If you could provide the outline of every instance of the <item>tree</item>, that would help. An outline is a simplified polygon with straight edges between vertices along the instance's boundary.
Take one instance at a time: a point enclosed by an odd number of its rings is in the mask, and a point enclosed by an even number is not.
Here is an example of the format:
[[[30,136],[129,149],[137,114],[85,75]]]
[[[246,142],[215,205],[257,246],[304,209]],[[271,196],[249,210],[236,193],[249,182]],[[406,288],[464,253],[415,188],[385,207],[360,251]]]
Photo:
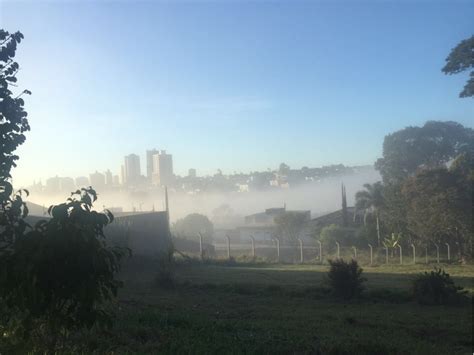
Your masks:
[[[407,220],[410,231],[417,236],[418,241],[425,243],[436,242],[448,242],[453,241],[466,246],[472,237],[472,213],[473,209],[472,194],[473,190],[472,167],[462,166],[471,164],[466,158],[464,165],[461,157],[450,169],[442,168],[422,171],[407,180],[403,186],[402,191],[407,201]]]
[[[305,213],[297,212],[286,212],[279,215],[274,219],[276,226],[276,234],[286,240],[290,242],[296,242],[302,232],[306,226],[306,222],[308,221],[307,215]]]
[[[194,213],[188,215],[182,219],[177,220],[174,224],[173,229],[174,233],[179,236],[195,240],[200,232],[204,238],[212,238],[214,232],[214,228],[212,223],[207,216],[200,214]]]
[[[427,121],[423,127],[408,127],[388,135],[385,137],[383,145],[383,157],[377,160],[375,164],[376,169],[380,171],[384,184],[400,184],[407,178],[414,175],[419,169],[430,168],[435,168],[444,166],[460,154],[464,152],[474,151],[474,129],[465,127],[458,123],[450,121],[446,122],[432,121]]]
[[[335,247],[335,242],[346,245],[354,245],[359,244],[359,240],[356,237],[356,229],[347,227],[342,227],[335,224],[330,225],[325,227],[321,230],[319,239],[329,250],[333,251]]]
[[[380,236],[380,232],[379,211],[384,205],[383,186],[381,182],[377,182],[373,184],[364,184],[365,190],[359,191],[355,194],[356,204],[356,209],[359,210],[365,211],[364,220],[364,225],[366,225],[366,218],[368,213],[372,213],[375,215],[377,234],[378,245],[380,245],[381,240]]]
[[[462,41],[454,48],[446,59],[446,65],[442,69],[443,72],[448,75],[455,74],[474,68],[474,35],[469,38]],[[467,82],[463,89],[459,95],[461,98],[470,97],[474,97],[474,70],[470,72],[470,77]]]
[[[24,100],[20,97],[24,94],[32,94],[27,90],[15,95],[9,88],[17,82],[16,74],[19,69],[18,63],[13,60],[18,45],[24,37],[20,32],[10,33],[0,28],[0,137],[1,141],[0,150],[0,227],[0,256],[11,244],[17,236],[22,234],[27,226],[22,217],[27,216],[28,211],[22,197],[23,191],[13,195],[13,187],[11,183],[11,169],[16,166],[18,156],[13,153],[25,140],[25,134],[30,128],[24,108]]]

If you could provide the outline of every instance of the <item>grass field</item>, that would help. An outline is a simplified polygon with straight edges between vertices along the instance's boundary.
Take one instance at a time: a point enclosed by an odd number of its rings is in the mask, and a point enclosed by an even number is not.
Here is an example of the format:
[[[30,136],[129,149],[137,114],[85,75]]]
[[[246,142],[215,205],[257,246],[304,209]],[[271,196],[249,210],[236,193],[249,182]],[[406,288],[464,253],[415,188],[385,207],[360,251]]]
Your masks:
[[[419,306],[411,301],[409,291],[413,275],[425,270],[431,270],[433,266],[419,265],[364,268],[364,272],[367,279],[365,296],[358,301],[346,302],[335,300],[329,294],[323,280],[328,266],[263,264],[259,265],[179,264],[175,268],[173,286],[165,287],[156,283],[153,263],[128,267],[122,275],[125,285],[120,294],[116,324],[112,330],[81,333],[74,341],[73,349],[87,353],[148,353],[217,354],[228,353],[307,354],[471,354],[473,350],[472,334],[472,305],[456,306]],[[444,266],[459,285],[464,286],[473,294],[474,266],[470,265]]]

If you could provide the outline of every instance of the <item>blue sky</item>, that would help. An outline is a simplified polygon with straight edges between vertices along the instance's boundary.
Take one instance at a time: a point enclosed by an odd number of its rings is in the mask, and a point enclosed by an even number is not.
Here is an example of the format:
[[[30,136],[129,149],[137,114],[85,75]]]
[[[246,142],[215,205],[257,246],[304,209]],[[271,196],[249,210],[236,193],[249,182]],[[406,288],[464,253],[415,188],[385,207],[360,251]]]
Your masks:
[[[108,168],[117,174],[125,154],[137,153],[143,156],[147,148],[165,149],[174,155],[175,170],[179,174],[185,174],[188,168],[198,168],[198,174],[212,174],[220,167],[224,172],[266,170],[284,162],[295,168],[335,163],[352,164],[372,164],[381,153],[384,135],[409,125],[420,125],[429,120],[453,120],[472,127],[474,120],[474,100],[457,98],[468,75],[444,76],[440,70],[451,48],[474,33],[474,1],[214,1],[162,1],[158,2],[100,1],[15,2],[0,1],[0,25],[10,31],[21,30],[25,36],[16,56],[22,68],[19,76],[20,86],[34,92],[26,101],[32,130],[19,150],[20,160],[13,178],[20,184],[27,184],[36,179],[57,175],[73,177]]]

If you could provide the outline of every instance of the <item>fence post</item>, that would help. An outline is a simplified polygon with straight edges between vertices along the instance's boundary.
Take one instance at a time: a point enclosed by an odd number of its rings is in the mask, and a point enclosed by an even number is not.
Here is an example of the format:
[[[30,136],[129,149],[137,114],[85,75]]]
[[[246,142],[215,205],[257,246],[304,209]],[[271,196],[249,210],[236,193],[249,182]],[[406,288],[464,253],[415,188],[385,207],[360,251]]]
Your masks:
[[[302,242],[301,238],[298,238],[299,243],[300,247],[300,262],[302,263],[304,262],[303,247],[303,240]]]
[[[337,257],[339,260],[340,256],[340,245],[336,240],[335,244],[336,242],[337,250]]]
[[[373,248],[371,244],[368,244],[370,251],[370,264],[372,267],[373,263]]]
[[[229,235],[226,235],[227,241],[227,254],[229,260],[231,257],[230,241],[230,239]]]
[[[447,246],[447,257],[449,263],[450,260],[450,245],[447,243],[444,244]]]
[[[277,251],[277,260],[279,263],[280,259],[280,242],[278,238],[274,237],[273,239],[276,243]]]
[[[400,265],[404,264],[403,263],[402,250],[402,246],[400,245],[398,245],[400,252]]]
[[[413,263],[416,264],[416,249],[414,244],[411,244],[413,252]]]
[[[435,245],[437,253],[437,262],[439,265],[440,261],[439,252],[439,248],[438,244],[434,243],[433,244]]]
[[[203,258],[203,251],[202,238],[202,234],[200,233],[198,233],[199,239],[199,243],[200,257],[202,261]]]
[[[252,257],[256,258],[254,257],[256,256],[255,254],[255,240],[253,236],[250,236],[252,245]]]
[[[322,264],[322,245],[321,241],[318,240],[317,242],[319,245],[319,259]]]
[[[389,262],[388,249],[389,248],[385,246],[384,248],[386,252],[386,264],[390,263]]]
[[[356,261],[357,257],[357,249],[354,245],[352,248],[354,251],[354,258]]]

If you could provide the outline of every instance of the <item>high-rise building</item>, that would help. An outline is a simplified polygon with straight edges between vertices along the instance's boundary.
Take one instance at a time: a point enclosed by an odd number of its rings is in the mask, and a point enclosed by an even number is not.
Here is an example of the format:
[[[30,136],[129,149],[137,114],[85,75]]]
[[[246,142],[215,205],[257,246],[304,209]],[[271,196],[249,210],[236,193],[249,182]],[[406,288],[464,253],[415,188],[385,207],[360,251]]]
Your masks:
[[[82,176],[75,178],[75,184],[77,188],[89,187],[88,186],[90,185],[88,177]]]
[[[57,177],[53,177],[46,180],[46,191],[49,193],[69,193],[75,190],[75,186],[74,181],[72,178],[66,177],[61,177],[55,176]]]
[[[140,163],[140,159],[138,155],[134,154],[130,154],[124,158],[123,174],[123,183],[127,185],[133,185],[139,183],[141,174]]]
[[[110,170],[107,170],[105,173],[105,185],[110,186],[114,185],[113,184],[113,176]]]
[[[192,178],[196,178],[197,174],[196,169],[192,168],[188,170],[188,177]]]
[[[157,154],[153,155],[153,178],[152,180],[154,184],[162,186],[168,186],[173,184],[174,180],[173,168],[172,155],[170,154],[166,154],[166,150],[162,150]]]
[[[105,185],[105,178],[104,174],[100,173],[96,171],[96,172],[89,175],[90,185],[91,183],[92,188],[96,190],[96,191],[102,189]]]
[[[146,169],[147,177],[148,181],[152,182],[153,168],[153,155],[158,154],[159,154],[159,151],[157,149],[153,149],[151,150],[147,150],[146,153]]]

